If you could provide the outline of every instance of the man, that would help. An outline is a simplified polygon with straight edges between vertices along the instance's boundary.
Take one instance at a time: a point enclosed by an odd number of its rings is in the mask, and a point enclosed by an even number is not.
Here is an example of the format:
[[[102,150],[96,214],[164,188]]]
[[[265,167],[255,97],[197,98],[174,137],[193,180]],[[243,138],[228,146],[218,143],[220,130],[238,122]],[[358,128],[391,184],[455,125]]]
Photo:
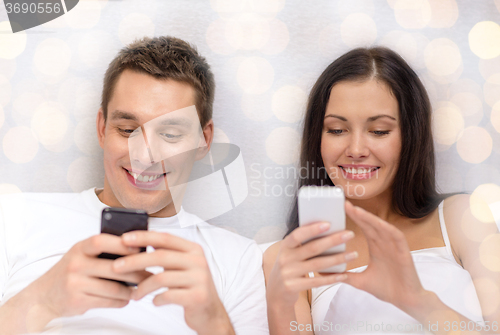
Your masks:
[[[105,76],[101,106],[97,118],[97,130],[100,146],[104,149],[104,189],[91,189],[78,194],[24,194],[0,198],[0,334],[13,334],[44,331],[59,333],[140,334],[268,334],[265,301],[265,294],[260,252],[254,242],[199,221],[196,217],[176,208],[183,194],[171,190],[186,181],[193,164],[207,154],[213,138],[212,108],[215,84],[208,64],[190,45],[175,37],[143,38],[123,49],[110,64]],[[100,213],[105,206],[144,209],[150,214],[149,231],[138,231],[118,236],[100,233]],[[102,253],[126,255],[114,261],[96,257]],[[154,252],[140,253],[139,247],[153,246]],[[136,288],[128,287],[116,281],[139,283]],[[146,271],[147,267],[161,267],[165,271]]]

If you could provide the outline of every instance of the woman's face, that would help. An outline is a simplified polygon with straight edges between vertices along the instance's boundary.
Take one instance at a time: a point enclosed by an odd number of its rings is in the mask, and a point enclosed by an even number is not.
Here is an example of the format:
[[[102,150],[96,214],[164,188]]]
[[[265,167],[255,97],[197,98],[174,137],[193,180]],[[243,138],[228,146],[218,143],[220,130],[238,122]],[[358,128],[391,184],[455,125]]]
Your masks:
[[[325,114],[321,145],[321,153],[324,165],[333,183],[343,188],[347,198],[356,199],[369,199],[391,189],[398,167],[401,149],[401,137],[398,102],[385,83],[371,79],[363,82],[349,81],[340,82],[333,86]]]

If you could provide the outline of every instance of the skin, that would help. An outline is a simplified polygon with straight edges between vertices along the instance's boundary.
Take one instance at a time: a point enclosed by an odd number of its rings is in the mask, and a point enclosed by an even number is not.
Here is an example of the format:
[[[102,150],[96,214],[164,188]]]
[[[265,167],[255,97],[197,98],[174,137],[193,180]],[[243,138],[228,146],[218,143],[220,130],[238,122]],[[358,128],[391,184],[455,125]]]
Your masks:
[[[266,277],[268,312],[271,334],[298,334],[290,329],[290,322],[294,321],[302,325],[312,325],[310,301],[310,288],[336,283],[341,281],[372,294],[379,299],[393,304],[413,317],[423,324],[470,321],[442,303],[435,293],[425,290],[420,283],[410,252],[414,250],[444,246],[437,213],[437,209],[422,219],[410,219],[397,214],[391,208],[391,186],[398,168],[398,160],[401,149],[401,133],[397,100],[386,85],[372,79],[364,82],[339,82],[332,89],[325,116],[321,147],[324,164],[334,184],[343,186],[348,200],[345,205],[347,230],[305,243],[305,241],[327,229],[329,223],[317,223],[297,228],[283,240],[270,247],[264,254],[264,272]],[[479,229],[480,241],[498,237],[498,231],[493,221],[484,223],[470,215],[469,195],[456,195],[445,200],[444,215],[455,259],[472,275],[485,320],[491,322],[500,320],[498,300],[481,287],[487,282],[498,290],[500,283],[499,274],[488,269],[481,263],[479,253],[481,242],[472,242],[463,232],[468,227]],[[377,177],[363,180],[350,180],[338,171],[341,164],[363,164],[380,167]],[[310,279],[307,273],[345,262],[348,270],[367,265],[366,271],[359,273],[329,274],[323,275],[317,273]],[[346,242],[346,252],[326,257],[312,258],[331,247]],[[365,192],[351,193],[347,187],[348,182],[354,187],[362,188]],[[469,334],[493,334],[492,330],[482,329]],[[442,326],[436,334],[447,334]],[[313,331],[301,331],[300,334],[313,334]],[[498,257],[494,250],[490,256]],[[375,119],[379,115],[388,115]]]
[[[175,207],[168,187],[156,190],[141,189],[132,185],[127,178],[127,172],[123,169],[132,170],[132,166],[139,166],[148,171],[163,171],[162,161],[151,162],[149,155],[134,154],[131,161],[128,142],[130,133],[143,125],[163,116],[181,109],[195,104],[195,91],[190,85],[170,80],[154,80],[148,75],[127,70],[122,73],[116,85],[113,96],[108,105],[108,119],[105,120],[101,109],[97,116],[97,130],[100,145],[104,152],[104,166],[105,172],[104,189],[98,196],[102,202],[114,207],[140,208],[146,210],[150,216],[164,217],[176,215]],[[195,159],[189,158],[173,164],[171,160],[167,160],[169,174],[168,181],[173,180],[186,179],[185,174],[189,175],[190,167]],[[173,145],[166,145],[165,150],[177,150],[172,155],[180,154],[193,148],[191,141],[182,141]],[[211,121],[204,127],[202,143],[211,143],[213,136],[213,122]],[[199,160],[208,151],[209,147],[205,146],[196,153]],[[151,128],[146,128],[145,132],[150,134],[147,138],[154,146],[155,137],[151,133]],[[174,133],[173,129],[162,129],[162,133]],[[136,120],[128,119],[122,116],[123,112]],[[155,154],[163,149],[155,149]]]
[[[131,299],[137,300],[161,287],[170,287],[168,291],[156,296],[153,301],[156,306],[173,303],[184,306],[186,324],[199,334],[235,334],[229,318],[219,298],[203,251],[200,245],[166,233],[144,231],[125,234],[120,237],[104,234],[93,236],[76,244],[46,273],[32,283],[0,308],[0,323],[3,327],[2,334],[16,334],[41,331],[50,320],[62,316],[79,315],[92,308],[125,307]],[[102,202],[113,207],[139,208],[147,211],[151,216],[166,217],[176,215],[174,199],[168,188],[168,183],[178,183],[186,178],[194,161],[201,158],[208,152],[213,136],[213,122],[209,121],[198,135],[197,142],[187,135],[175,143],[167,141],[176,159],[167,159],[162,163],[169,175],[163,188],[148,190],[134,186],[127,178],[126,168],[130,169],[133,163],[155,171],[162,162],[148,160],[146,155],[129,155],[128,138],[135,128],[143,128],[152,147],[158,144],[165,131],[158,132],[158,138],[155,138],[154,127],[147,127],[152,121],[181,109],[195,104],[195,90],[189,85],[171,80],[158,80],[146,74],[126,70],[120,75],[108,107],[108,120],[104,119],[102,109],[98,112],[96,123],[99,142],[104,152],[105,188],[97,195]],[[115,261],[96,258],[102,252],[126,255]],[[101,278],[106,278],[139,283],[136,290]],[[154,275],[144,270],[150,266],[160,266],[165,268],[164,272]],[[151,253],[139,253],[139,247],[152,246],[157,250]],[[194,144],[201,144],[197,150],[191,150]],[[162,156],[161,150],[156,150],[155,155]],[[116,111],[126,112],[117,116]]]

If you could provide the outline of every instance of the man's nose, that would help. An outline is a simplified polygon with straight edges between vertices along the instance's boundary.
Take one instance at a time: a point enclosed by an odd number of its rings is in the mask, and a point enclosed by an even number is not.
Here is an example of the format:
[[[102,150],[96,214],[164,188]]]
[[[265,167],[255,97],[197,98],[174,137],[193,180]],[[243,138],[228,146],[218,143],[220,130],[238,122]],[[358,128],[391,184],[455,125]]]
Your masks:
[[[129,146],[129,153],[131,162],[135,162],[139,165],[145,166],[149,166],[153,163],[153,159],[147,137],[146,137],[142,131],[138,131],[138,133],[134,136],[129,138],[128,144]]]
[[[353,134],[350,139],[350,141],[346,149],[346,156],[347,156],[353,159],[358,159],[367,157],[369,154],[369,150],[367,144],[366,138],[362,134],[356,133],[358,134]]]

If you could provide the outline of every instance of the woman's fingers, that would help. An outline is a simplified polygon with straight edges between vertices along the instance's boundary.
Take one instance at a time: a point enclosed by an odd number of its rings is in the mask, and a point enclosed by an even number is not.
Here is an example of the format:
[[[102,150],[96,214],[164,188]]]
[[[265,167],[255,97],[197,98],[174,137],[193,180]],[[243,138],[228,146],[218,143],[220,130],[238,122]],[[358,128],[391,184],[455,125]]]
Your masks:
[[[296,268],[290,271],[292,275],[298,277],[302,276],[306,273],[314,272],[318,272],[333,266],[341,264],[346,263],[355,259],[358,257],[358,253],[354,251],[355,252],[346,252],[329,255],[315,257],[307,260],[298,264]]]
[[[284,285],[288,291],[298,292],[308,290],[312,288],[328,285],[335,284],[333,283],[343,282],[347,278],[345,272],[340,274],[333,274],[316,276],[312,278],[308,278],[302,277],[292,279],[285,281]]]
[[[367,239],[378,239],[379,235],[379,227],[377,227],[377,221],[374,219],[380,219],[376,216],[370,217],[365,214],[372,214],[365,211],[361,208],[353,205],[349,201],[345,201],[345,207],[346,215],[352,219],[362,230],[364,234]]]
[[[359,207],[354,206],[348,201],[346,201],[346,213],[362,230],[368,240],[377,241],[383,243],[387,243],[387,241],[391,240],[396,243],[401,243],[406,241],[403,233],[391,224],[383,220],[377,216]]]
[[[283,246],[292,249],[297,247],[314,237],[328,230],[331,225],[327,222],[320,222],[316,223],[310,224],[298,227],[283,240]]]
[[[302,246],[297,252],[297,256],[299,260],[305,260],[319,255],[331,248],[345,243],[350,240],[354,237],[354,233],[351,231],[343,230],[311,241]]]

